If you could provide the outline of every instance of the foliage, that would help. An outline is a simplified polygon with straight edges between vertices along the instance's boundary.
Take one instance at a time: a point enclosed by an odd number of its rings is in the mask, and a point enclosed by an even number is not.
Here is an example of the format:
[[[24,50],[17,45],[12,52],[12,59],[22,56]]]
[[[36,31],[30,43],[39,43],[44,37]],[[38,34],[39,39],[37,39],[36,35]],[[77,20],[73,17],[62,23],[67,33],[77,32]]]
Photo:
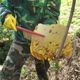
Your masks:
[[[61,10],[60,15],[60,23],[66,26],[68,21],[71,9],[72,1],[73,0],[67,0],[67,4],[65,0],[61,0],[62,2],[60,12]],[[78,26],[76,27],[80,26],[80,9],[79,4],[80,6],[80,0],[76,0],[76,4],[75,9],[73,16],[73,20],[72,20],[71,24],[76,25]]]
[[[26,75],[28,75],[30,73],[29,68],[28,70],[26,66],[23,66],[21,73],[22,73],[22,77],[26,77]]]
[[[2,1],[3,0],[0,0],[0,4]]]
[[[1,25],[1,22],[0,24],[0,44],[3,44],[1,45],[0,46],[0,63],[1,65],[4,61],[9,50],[13,37],[12,33],[8,30],[4,28],[5,27]]]
[[[14,37],[13,36],[11,32],[11,31],[8,30],[4,28],[5,27],[1,25],[1,22],[0,24],[0,45],[1,43],[0,48],[0,63],[1,65],[4,61],[7,55],[11,44]]]
[[[1,41],[6,40],[10,40],[14,37],[13,36],[10,30],[8,30],[5,28],[3,28],[5,27],[0,24],[0,39]]]
[[[0,47],[0,64],[4,64],[3,63],[8,53],[10,46],[12,42],[12,40],[8,40],[4,42],[4,47]]]

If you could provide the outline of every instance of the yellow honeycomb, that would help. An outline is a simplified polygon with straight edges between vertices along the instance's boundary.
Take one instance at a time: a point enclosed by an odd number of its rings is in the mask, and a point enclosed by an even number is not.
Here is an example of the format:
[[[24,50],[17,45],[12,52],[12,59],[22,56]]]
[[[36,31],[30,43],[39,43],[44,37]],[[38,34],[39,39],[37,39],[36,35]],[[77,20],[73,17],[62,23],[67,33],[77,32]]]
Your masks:
[[[63,37],[66,27],[62,25],[58,24],[46,25],[42,24],[38,24],[38,27],[37,25],[34,31],[35,32],[45,35],[45,45],[43,45],[37,42],[32,41],[31,44],[30,48],[31,52],[31,54],[35,57],[40,60],[47,59],[50,61],[51,60],[56,57],[58,51]],[[68,35],[66,39],[65,43],[60,56],[62,58],[68,56],[70,56],[72,52],[72,46],[71,37]]]

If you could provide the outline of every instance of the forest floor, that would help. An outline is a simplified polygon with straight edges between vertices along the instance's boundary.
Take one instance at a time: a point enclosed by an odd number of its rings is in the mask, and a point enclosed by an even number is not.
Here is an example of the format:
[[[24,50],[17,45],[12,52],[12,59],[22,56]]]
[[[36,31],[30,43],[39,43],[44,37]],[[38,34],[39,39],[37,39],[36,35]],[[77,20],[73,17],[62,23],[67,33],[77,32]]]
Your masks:
[[[80,80],[80,39],[76,36],[75,35],[72,39],[73,45],[73,51],[71,56],[67,59],[62,59],[61,61],[61,65],[58,72],[58,76],[57,74],[59,80]],[[33,57],[31,55],[26,62],[22,69],[22,72],[20,80],[38,80],[35,68],[34,61]],[[55,71],[54,64],[51,60],[50,62],[50,68],[49,68],[47,73],[49,77],[49,80],[55,80]]]

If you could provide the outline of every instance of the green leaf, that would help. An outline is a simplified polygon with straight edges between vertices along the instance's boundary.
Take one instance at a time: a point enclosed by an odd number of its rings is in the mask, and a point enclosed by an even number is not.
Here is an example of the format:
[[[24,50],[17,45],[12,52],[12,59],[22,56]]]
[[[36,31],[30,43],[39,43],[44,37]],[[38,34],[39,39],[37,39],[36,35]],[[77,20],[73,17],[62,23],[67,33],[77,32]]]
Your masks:
[[[56,70],[57,73],[59,69],[61,65],[61,64],[60,60],[58,64],[59,65],[55,64]]]

